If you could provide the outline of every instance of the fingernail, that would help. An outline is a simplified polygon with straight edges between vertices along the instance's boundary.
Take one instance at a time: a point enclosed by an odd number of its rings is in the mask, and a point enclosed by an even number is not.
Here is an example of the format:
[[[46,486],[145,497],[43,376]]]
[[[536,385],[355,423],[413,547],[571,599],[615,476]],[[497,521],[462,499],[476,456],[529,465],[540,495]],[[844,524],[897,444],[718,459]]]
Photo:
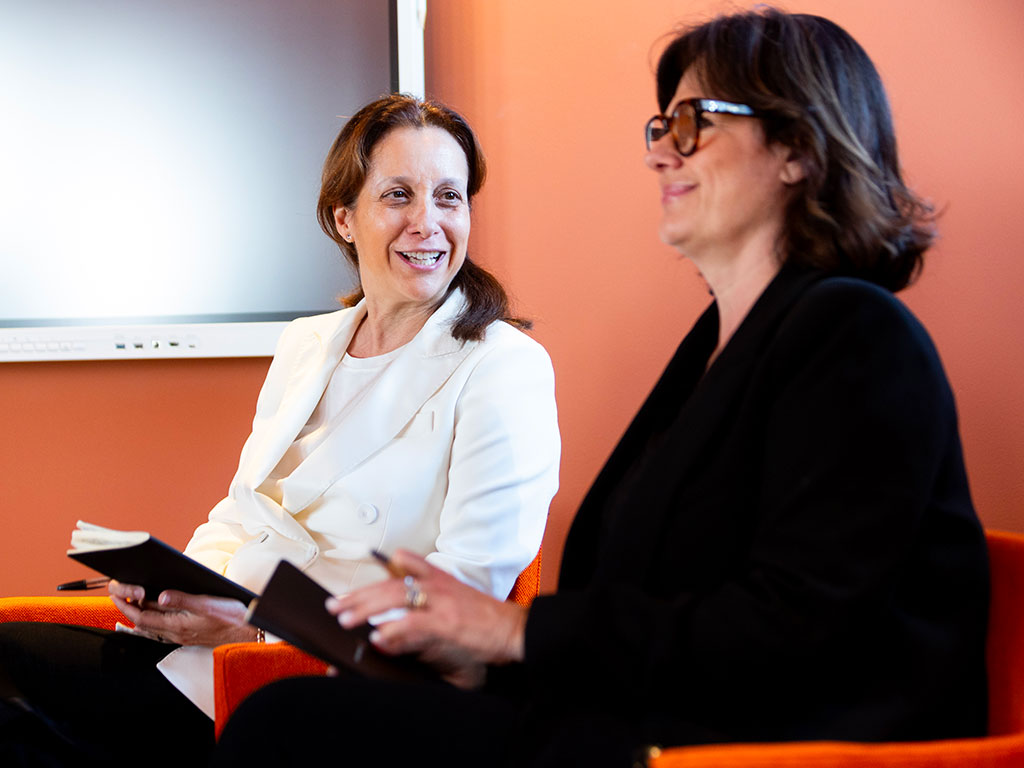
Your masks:
[[[346,628],[350,628],[353,622],[353,613],[350,609],[341,613],[339,617],[339,621],[342,626]]]
[[[336,611],[339,605],[339,601],[336,597],[328,597],[325,601],[325,606],[327,610],[332,612]]]
[[[377,630],[375,630],[370,633],[369,638],[370,642],[375,645],[379,644],[382,638],[380,632]]]
[[[161,593],[158,598],[158,603],[163,606],[167,605],[169,602],[169,596],[165,593]]]

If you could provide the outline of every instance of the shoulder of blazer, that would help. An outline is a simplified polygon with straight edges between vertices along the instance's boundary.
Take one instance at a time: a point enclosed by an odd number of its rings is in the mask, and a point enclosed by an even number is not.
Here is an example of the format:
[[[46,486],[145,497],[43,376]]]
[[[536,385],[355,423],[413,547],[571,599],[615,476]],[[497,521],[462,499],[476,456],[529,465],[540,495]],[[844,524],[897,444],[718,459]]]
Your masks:
[[[795,303],[794,308],[804,311],[808,309],[828,313],[845,313],[863,307],[875,311],[891,311],[908,318],[913,318],[903,303],[887,289],[859,278],[836,276],[827,276],[812,284],[800,295]]]
[[[541,386],[554,390],[554,369],[546,349],[538,342],[513,326],[503,321],[495,321],[486,328],[483,338],[477,341],[467,342],[463,348],[464,356],[459,365],[463,377],[485,377],[480,381],[489,380],[485,387],[507,392],[508,387],[519,388]]]
[[[793,304],[780,326],[777,337],[787,345],[804,347],[816,338],[821,339],[843,326],[856,336],[860,336],[865,344],[882,344],[917,350],[920,354],[938,359],[938,354],[927,331],[902,301],[885,288],[857,278],[835,276],[824,278],[808,287]]]
[[[530,350],[549,358],[546,350],[543,345],[526,333],[504,321],[498,320],[490,324],[485,331],[485,335],[478,344],[484,349],[490,349],[499,347],[506,348],[516,348],[524,350]]]

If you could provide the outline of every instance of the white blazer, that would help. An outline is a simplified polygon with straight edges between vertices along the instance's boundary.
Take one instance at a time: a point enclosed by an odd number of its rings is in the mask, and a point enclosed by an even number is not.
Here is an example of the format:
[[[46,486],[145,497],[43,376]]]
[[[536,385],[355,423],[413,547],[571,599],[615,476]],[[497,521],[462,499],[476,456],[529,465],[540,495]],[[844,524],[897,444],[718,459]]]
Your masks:
[[[255,420],[227,498],[217,505],[186,547],[187,554],[258,593],[282,557],[308,572],[332,592],[343,592],[385,577],[386,572],[367,555],[370,547],[389,553],[399,547],[414,550],[463,580],[498,597],[506,597],[518,573],[532,560],[541,543],[550,501],[556,491],[560,447],[551,363],[542,346],[504,322],[492,323],[481,342],[458,342],[450,335],[450,324],[464,304],[457,291],[440,307],[335,430],[285,481],[281,505],[259,490],[310,417],[366,311],[364,302],[351,309],[293,321],[283,334],[257,404]],[[331,499],[325,508],[335,545],[324,551],[292,515],[322,501],[326,491]]]
[[[386,577],[386,571],[367,554],[371,547],[389,554],[399,547],[413,550],[464,581],[500,598],[507,596],[519,572],[527,566],[540,547],[550,502],[557,488],[560,447],[551,362],[542,346],[504,322],[493,322],[480,342],[459,342],[450,335],[450,324],[464,304],[461,294],[455,291],[318,448],[284,481],[281,504],[260,490],[313,412],[366,311],[365,303],[338,312],[295,320],[284,330],[257,403],[256,416],[228,494],[194,533],[185,553],[259,594],[281,558],[305,570],[331,592],[341,593]],[[182,647],[157,665],[170,681],[212,717],[212,652],[202,647]],[[318,503],[321,527],[326,516],[332,530],[332,548],[324,549],[293,515]]]

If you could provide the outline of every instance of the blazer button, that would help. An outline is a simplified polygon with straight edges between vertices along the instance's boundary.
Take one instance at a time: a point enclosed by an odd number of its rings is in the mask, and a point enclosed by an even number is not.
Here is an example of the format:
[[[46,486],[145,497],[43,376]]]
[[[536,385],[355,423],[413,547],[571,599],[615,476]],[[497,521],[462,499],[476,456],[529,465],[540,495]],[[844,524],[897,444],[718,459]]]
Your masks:
[[[368,525],[372,524],[378,519],[379,513],[377,509],[373,504],[365,503],[358,506],[356,513],[359,520]]]

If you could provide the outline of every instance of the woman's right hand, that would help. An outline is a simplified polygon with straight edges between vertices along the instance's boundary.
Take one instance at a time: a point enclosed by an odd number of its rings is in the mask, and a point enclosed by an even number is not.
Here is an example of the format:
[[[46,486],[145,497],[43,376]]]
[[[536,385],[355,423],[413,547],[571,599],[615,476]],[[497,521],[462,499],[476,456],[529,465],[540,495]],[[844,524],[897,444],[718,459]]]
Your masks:
[[[413,654],[440,671],[445,679],[457,686],[469,689],[478,687],[483,683],[486,664],[503,664],[523,660],[527,609],[512,602],[498,600],[462,582],[413,553],[399,549],[390,561],[412,578],[411,585],[402,579],[394,578],[373,584],[327,601],[328,611],[339,616],[339,623],[347,629],[366,623],[370,617],[388,612],[396,608],[407,608],[402,617],[378,624],[369,637],[376,647],[387,654]],[[423,599],[421,603],[409,605],[410,589],[414,589]]]
[[[136,631],[157,640],[184,645],[197,645],[214,646],[231,642],[242,642],[256,640],[256,630],[245,622],[246,606],[239,600],[202,595],[194,595],[173,590],[164,590],[156,601],[146,600],[144,588],[138,585],[125,584],[112,580],[108,586],[108,591],[116,606],[135,626]]]

